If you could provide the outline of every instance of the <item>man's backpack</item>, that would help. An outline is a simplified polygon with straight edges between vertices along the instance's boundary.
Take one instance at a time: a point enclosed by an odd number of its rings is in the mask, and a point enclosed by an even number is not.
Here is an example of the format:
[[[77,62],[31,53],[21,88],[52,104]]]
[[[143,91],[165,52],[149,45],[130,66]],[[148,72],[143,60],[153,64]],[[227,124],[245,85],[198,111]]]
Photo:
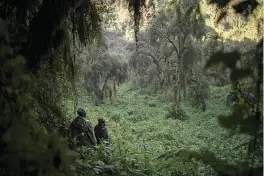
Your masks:
[[[78,147],[82,146],[93,147],[95,144],[96,146],[96,141],[95,141],[93,132],[87,121],[83,118],[82,117],[78,117],[74,119],[70,126],[70,147],[71,149],[75,149]]]

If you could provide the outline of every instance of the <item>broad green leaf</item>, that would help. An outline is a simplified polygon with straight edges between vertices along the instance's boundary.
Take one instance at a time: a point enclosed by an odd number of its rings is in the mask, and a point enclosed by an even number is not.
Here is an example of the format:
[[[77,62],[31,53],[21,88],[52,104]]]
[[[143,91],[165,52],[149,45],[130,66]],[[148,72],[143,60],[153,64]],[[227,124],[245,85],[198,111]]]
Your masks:
[[[19,87],[20,86],[21,80],[19,76],[15,75],[12,77],[12,83],[15,88]]]
[[[18,64],[20,66],[25,64],[26,62],[25,58],[23,56],[19,55],[18,56],[10,62],[12,63],[12,66],[16,67]]]
[[[31,77],[27,74],[23,74],[19,77],[24,81],[30,81],[31,79]]]

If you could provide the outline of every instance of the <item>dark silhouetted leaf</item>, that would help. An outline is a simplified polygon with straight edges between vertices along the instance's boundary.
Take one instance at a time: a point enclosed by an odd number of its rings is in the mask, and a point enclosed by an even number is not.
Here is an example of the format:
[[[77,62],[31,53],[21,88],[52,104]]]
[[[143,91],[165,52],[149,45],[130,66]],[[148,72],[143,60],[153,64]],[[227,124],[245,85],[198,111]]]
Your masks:
[[[256,48],[262,49],[263,47],[263,37],[258,43],[256,46]]]
[[[227,14],[227,12],[225,11],[221,13],[218,17],[216,21],[216,23],[219,23]]]
[[[209,4],[217,4],[217,6],[222,8],[226,6],[229,2],[229,0],[209,0]]]
[[[221,51],[217,51],[219,52],[214,53],[207,62],[205,66],[205,69],[207,69],[216,64],[223,63],[226,67],[231,68],[231,69],[236,67],[236,64],[237,62],[240,58],[240,53],[237,51],[236,51],[225,53]]]
[[[256,0],[245,0],[241,2],[240,2],[237,0],[232,1],[228,0],[209,0],[209,4],[216,4],[219,8],[223,8],[229,5],[233,5],[232,6],[236,13],[239,13],[247,16],[252,13],[254,9],[256,9],[259,4]]]
[[[259,5],[257,1],[255,0],[246,0],[248,1],[244,1],[237,4],[233,5],[234,10],[235,8],[236,13],[245,13],[245,11],[248,15],[250,13]]]
[[[257,128],[256,130],[256,128],[258,121],[257,121],[255,116],[251,116],[247,118],[242,120],[240,124],[240,128],[239,129],[240,133],[248,134],[249,135],[254,136],[256,133]]]
[[[231,129],[237,126],[238,119],[234,117],[237,117],[232,115],[230,116],[220,116],[218,117],[218,121],[220,125],[221,126],[228,129]]]
[[[245,78],[251,74],[252,74],[252,70],[248,69],[233,69],[231,72],[230,76],[230,80],[233,81],[237,81]]]

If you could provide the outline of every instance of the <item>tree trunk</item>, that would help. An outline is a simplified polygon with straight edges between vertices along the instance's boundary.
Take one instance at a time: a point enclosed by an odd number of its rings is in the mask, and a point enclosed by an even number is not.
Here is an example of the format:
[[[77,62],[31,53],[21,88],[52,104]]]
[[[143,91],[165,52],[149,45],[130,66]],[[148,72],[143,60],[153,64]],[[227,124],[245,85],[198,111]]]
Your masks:
[[[116,79],[114,77],[113,88],[114,92],[114,96],[116,99]]]
[[[180,68],[180,64],[178,59],[178,69],[176,77],[174,91],[175,107],[175,113],[176,117],[174,118],[181,118],[180,115],[180,100],[181,90],[180,83],[181,85],[180,80],[181,78],[180,71],[181,73]]]
[[[177,119],[175,118],[181,118],[180,115],[180,90],[179,86],[177,86],[174,88],[174,92],[175,106],[175,113],[176,117],[173,118]]]
[[[184,85],[183,85],[183,95],[185,100],[187,96],[187,81],[186,81],[186,78],[184,78]],[[185,76],[186,77],[186,76]]]

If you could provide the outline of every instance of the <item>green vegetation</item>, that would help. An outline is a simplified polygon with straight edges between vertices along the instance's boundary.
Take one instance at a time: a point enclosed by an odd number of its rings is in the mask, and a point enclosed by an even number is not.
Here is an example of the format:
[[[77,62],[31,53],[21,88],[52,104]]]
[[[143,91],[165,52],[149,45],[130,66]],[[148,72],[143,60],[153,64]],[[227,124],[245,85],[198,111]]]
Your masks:
[[[5,176],[42,175],[80,176],[85,175],[173,176],[190,175],[229,175],[234,176],[263,175],[263,61],[262,15],[263,3],[256,0],[234,1],[223,0],[197,1],[174,0],[164,1],[155,0],[145,1],[135,1],[121,0],[117,1],[49,0],[38,1],[4,0],[0,6],[0,174]],[[82,146],[76,151],[69,150],[69,125],[76,116],[76,110],[80,107],[86,109],[88,118],[94,126],[98,117],[105,117],[110,137],[110,147],[98,145],[93,150]]]
[[[231,87],[211,87],[211,93],[206,112],[192,107],[189,101],[184,101],[181,105],[186,117],[184,121],[178,120],[166,119],[172,103],[168,103],[167,92],[161,91],[153,96],[140,91],[131,89],[131,83],[127,83],[119,87],[115,101],[109,101],[100,106],[94,106],[86,95],[84,94],[78,105],[86,107],[89,113],[88,115],[92,122],[96,125],[96,117],[105,116],[110,133],[112,145],[111,147],[112,155],[124,158],[133,159],[140,165],[144,165],[144,169],[147,169],[151,174],[158,175],[167,175],[173,172],[180,172],[192,175],[211,175],[215,173],[208,161],[204,163],[198,160],[188,161],[184,161],[180,157],[176,157],[172,160],[163,160],[162,154],[169,154],[182,149],[187,150],[199,151],[201,149],[211,151],[218,157],[226,160],[228,163],[233,164],[247,161],[247,150],[246,143],[250,140],[250,136],[239,134],[232,136],[230,132],[222,128],[217,121],[217,117],[221,115],[226,115],[230,114],[230,110],[225,104],[226,98]],[[118,153],[119,145],[122,145],[122,152]],[[258,160],[262,159],[260,156]]]

